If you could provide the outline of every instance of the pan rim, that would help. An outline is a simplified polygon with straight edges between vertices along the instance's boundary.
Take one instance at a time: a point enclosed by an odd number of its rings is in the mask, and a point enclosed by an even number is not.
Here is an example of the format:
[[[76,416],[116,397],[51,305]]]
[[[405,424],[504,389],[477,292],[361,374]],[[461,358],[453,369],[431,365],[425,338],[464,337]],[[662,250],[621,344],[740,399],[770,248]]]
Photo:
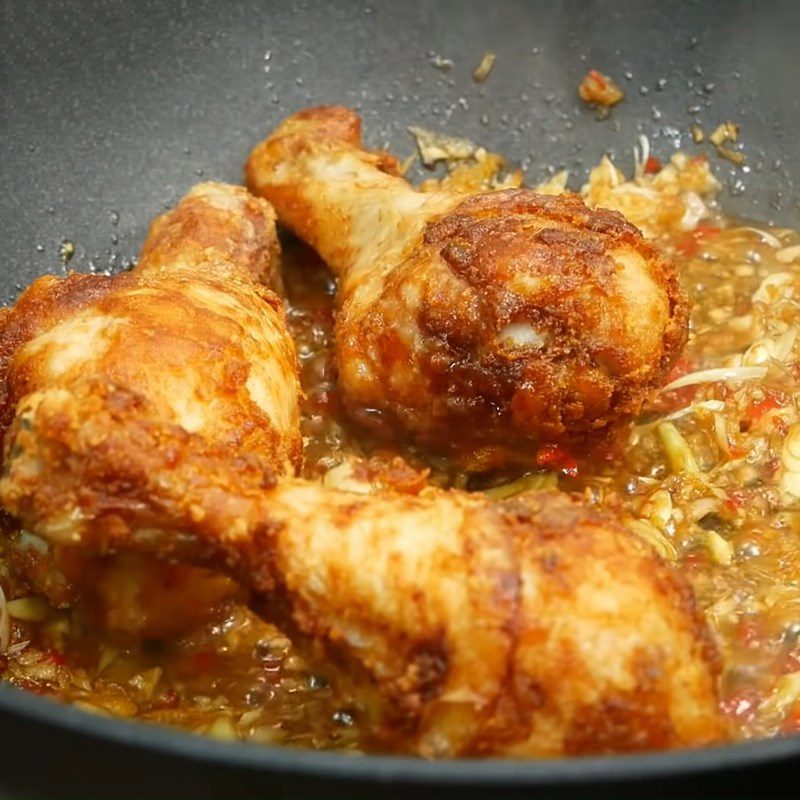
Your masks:
[[[458,759],[431,761],[409,756],[383,755],[354,756],[330,751],[318,751],[243,742],[226,742],[158,725],[94,715],[7,684],[0,684],[0,712],[30,719],[36,722],[141,751],[157,753],[218,766],[309,777],[376,783],[483,785],[528,786],[554,784],[585,785],[599,780],[624,782],[647,779],[689,776],[724,769],[741,769],[800,756],[800,735],[735,743],[691,750],[608,756],[536,759]]]

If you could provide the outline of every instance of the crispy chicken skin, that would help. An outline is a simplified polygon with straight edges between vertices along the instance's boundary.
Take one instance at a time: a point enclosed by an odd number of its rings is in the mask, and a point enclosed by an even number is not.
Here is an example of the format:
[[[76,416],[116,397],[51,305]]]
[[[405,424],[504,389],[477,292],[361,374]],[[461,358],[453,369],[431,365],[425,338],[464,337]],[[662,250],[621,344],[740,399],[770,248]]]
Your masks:
[[[147,398],[160,418],[195,433],[233,455],[257,451],[277,474],[293,474],[303,458],[298,405],[299,387],[294,346],[286,329],[280,299],[258,282],[276,283],[278,246],[272,208],[239,187],[208,183],[195,187],[175,208],[154,221],[137,266],[129,273],[112,276],[73,274],[63,279],[47,275],[35,281],[0,319],[0,437],[25,398],[40,389],[66,389],[90,376],[107,381]],[[76,591],[103,627],[162,636],[192,624],[220,598],[235,589],[231,581],[176,565],[157,565],[134,560],[100,562],[55,548],[45,554],[24,535],[11,546],[11,557],[19,570],[57,605],[75,601]]]
[[[132,272],[113,276],[72,274],[63,279],[47,275],[35,281],[0,321],[0,433],[5,430],[21,398],[42,387],[67,387],[85,375],[98,375],[143,396],[156,405],[162,417],[237,453],[255,451],[264,454],[277,472],[294,473],[302,458],[298,402],[299,386],[294,345],[285,327],[280,299],[257,281],[274,282],[277,269],[277,239],[272,208],[238,187],[209,183],[196,186],[174,209],[155,220],[141,252],[139,263]]]
[[[327,646],[370,697],[377,691],[383,713],[378,736],[429,757],[472,754],[541,755],[600,753],[703,745],[725,736],[715,694],[720,663],[685,581],[620,524],[556,493],[531,494],[495,503],[480,495],[427,489],[416,495],[393,492],[364,495],[275,475],[267,459],[255,453],[233,456],[229,449],[168,421],[143,396],[90,376],[69,386],[37,391],[23,399],[9,433],[0,499],[25,527],[55,545],[93,552],[138,553],[224,571],[263,597],[265,614]]]
[[[532,457],[539,443],[578,444],[597,437],[638,413],[644,401],[661,382],[686,342],[688,302],[679,287],[675,267],[617,212],[587,208],[576,195],[546,196],[527,190],[507,190],[476,195],[416,192],[398,173],[394,157],[361,148],[359,116],[346,108],[324,107],[302,111],[288,118],[252,152],[246,165],[247,186],[274,205],[280,221],[315,248],[339,277],[336,353],[340,383],[350,415],[375,428],[409,434],[421,444],[454,454],[476,469]]]

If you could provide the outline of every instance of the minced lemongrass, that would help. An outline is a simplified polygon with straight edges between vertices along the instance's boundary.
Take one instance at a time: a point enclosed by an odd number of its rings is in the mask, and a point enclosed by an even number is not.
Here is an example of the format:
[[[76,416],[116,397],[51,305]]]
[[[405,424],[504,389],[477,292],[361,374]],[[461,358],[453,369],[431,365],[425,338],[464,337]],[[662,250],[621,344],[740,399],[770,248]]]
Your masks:
[[[638,519],[632,519],[627,522],[627,527],[657,551],[659,555],[666,560],[673,561],[677,558],[677,552],[673,544],[656,527],[646,520]]]
[[[782,490],[793,498],[800,498],[800,424],[796,424],[790,427],[784,439],[781,454],[782,475],[780,481]]]
[[[720,413],[714,412],[713,417],[715,438],[720,451],[726,456],[730,456],[730,447],[728,439],[727,424],[725,417]]]
[[[745,352],[742,357],[743,366],[751,366],[760,365],[773,360],[779,362],[786,362],[792,353],[797,336],[797,328],[793,325],[784,333],[777,337],[760,339],[753,343]]]
[[[10,643],[10,616],[8,610],[6,597],[1,584],[0,586],[0,653],[6,653]]]
[[[767,276],[761,283],[752,296],[753,302],[771,303],[776,300],[776,295],[781,294],[781,288],[789,285],[794,282],[795,276],[788,272],[778,272]]]
[[[428,167],[442,161],[457,161],[472,158],[476,153],[478,146],[469,140],[463,138],[446,135],[415,126],[410,126],[408,130],[415,140],[422,163]]]
[[[51,608],[43,598],[34,596],[29,596],[6,602],[7,613],[13,618],[25,622],[39,622],[45,619],[49,615]]]
[[[536,192],[542,194],[558,195],[566,192],[567,183],[569,178],[569,171],[565,169],[558,172],[550,178],[536,186]]]
[[[690,405],[677,410],[661,418],[659,421],[663,422],[677,419],[691,413],[695,413],[702,410],[712,412],[716,412],[724,410],[726,404],[722,401],[716,400],[706,400]]]
[[[649,520],[658,530],[665,531],[672,517],[673,507],[671,495],[666,489],[658,489],[650,497],[645,507],[648,512]]]
[[[706,531],[706,545],[714,561],[724,566],[730,565],[732,560],[732,549],[730,543],[714,531]]]
[[[7,654],[10,656],[16,655],[23,652],[30,644],[30,640],[26,640],[10,645],[7,649]]]
[[[760,705],[760,711],[767,714],[782,715],[800,698],[800,672],[792,672],[782,676],[777,680],[773,693]]]
[[[792,262],[800,258],[800,245],[794,245],[780,249],[775,255],[777,260],[782,263],[787,264]]]
[[[76,700],[72,702],[72,706],[90,714],[91,714],[103,717],[110,717],[111,715],[107,710],[101,707],[83,700]]]
[[[673,424],[668,422],[662,422],[656,429],[673,473],[678,474],[682,472],[700,474],[700,469],[690,446],[683,436]]]
[[[739,367],[725,367],[702,370],[684,375],[662,387],[661,392],[666,392],[692,385],[726,381],[738,381],[757,380],[765,377],[769,368],[765,366],[743,366]]]
[[[534,473],[526,475],[516,480],[487,489],[482,493],[493,500],[505,499],[522,493],[527,491],[538,490],[553,489],[557,488],[558,481],[556,473],[550,472],[545,473]]]
[[[496,53],[487,50],[480,62],[473,72],[473,78],[476,82],[481,83],[486,80],[493,68],[496,58]]]
[[[213,738],[224,741],[235,741],[238,737],[234,724],[228,717],[220,716],[215,719],[203,732],[207,735]]]
[[[648,137],[642,134],[638,137],[639,145],[633,147],[634,157],[634,174],[636,178],[642,177],[645,173],[646,165],[650,155],[650,147]]]
[[[765,230],[751,226],[742,226],[736,229],[737,230],[749,231],[760,236],[763,242],[770,245],[772,247],[778,249],[782,248],[783,244],[777,237]],[[780,253],[776,253],[776,257],[780,260]]]

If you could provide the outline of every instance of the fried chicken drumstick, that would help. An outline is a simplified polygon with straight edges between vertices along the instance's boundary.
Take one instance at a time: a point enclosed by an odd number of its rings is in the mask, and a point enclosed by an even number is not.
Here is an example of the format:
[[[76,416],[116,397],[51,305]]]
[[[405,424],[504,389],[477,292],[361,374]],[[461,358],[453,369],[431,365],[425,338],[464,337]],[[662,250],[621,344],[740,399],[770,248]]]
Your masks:
[[[368,495],[339,491],[293,477],[298,390],[290,343],[272,296],[256,287],[251,277],[263,271],[274,233],[267,205],[231,187],[206,185],[197,189],[154,226],[139,265],[129,276],[39,280],[5,316],[2,333],[7,428],[0,498],[6,509],[51,548],[97,558],[107,554],[140,556],[145,564],[177,564],[230,576],[262,597],[271,619],[325,645],[384,711],[377,736],[429,757],[466,754],[549,755],[679,747],[706,744],[725,735],[717,708],[718,657],[685,581],[620,524],[556,493],[532,494],[498,504],[481,495],[425,489],[417,495],[394,492]],[[260,391],[252,389],[252,376],[266,376]]]
[[[665,748],[710,742],[721,735],[715,692],[717,665],[713,646],[684,581],[620,525],[554,493],[537,493],[497,504],[467,493],[430,490],[419,497],[393,493],[365,495],[331,489],[297,479],[276,479],[265,460],[254,455],[236,458],[224,449],[163,420],[141,396],[87,378],[68,389],[43,390],[25,399],[12,428],[12,448],[0,488],[4,504],[27,527],[54,544],[97,552],[132,551],[223,570],[266,597],[276,619],[322,641],[364,673],[364,684],[375,684],[384,700],[390,729],[404,731],[415,751],[434,757],[461,753],[558,754]]]
[[[253,151],[246,165],[247,186],[274,205],[280,221],[313,246],[339,277],[336,341],[339,380],[350,415],[374,428],[403,432],[422,444],[455,455],[474,469],[532,457],[538,443],[580,444],[633,417],[662,380],[685,344],[688,304],[679,287],[674,266],[617,212],[587,208],[577,195],[543,196],[528,190],[510,190],[474,195],[417,192],[400,176],[395,158],[361,148],[359,116],[345,108],[323,106],[290,116]]]
[[[160,417],[235,453],[259,452],[278,473],[294,473],[302,458],[298,403],[299,385],[294,344],[285,327],[280,297],[262,286],[277,281],[278,248],[273,209],[238,187],[208,183],[196,186],[175,209],[154,221],[137,264],[131,272],[113,276],[73,274],[64,279],[45,275],[34,282],[0,320],[0,434],[4,432],[22,398],[39,389],[68,388],[83,376],[99,376],[148,398]]]
[[[299,386],[294,345],[285,327],[280,298],[260,284],[277,282],[278,248],[273,209],[241,188],[209,183],[195,187],[174,210],[155,220],[133,272],[113,276],[73,274],[63,279],[47,275],[34,282],[0,320],[0,437],[25,398],[42,389],[67,391],[85,377],[101,378],[146,398],[160,418],[201,436],[234,456],[257,452],[277,474],[293,474],[302,459],[298,404]],[[69,603],[78,584],[93,613],[106,627],[158,636],[173,633],[193,623],[234,587],[217,576],[125,558],[96,565],[89,559],[71,557],[69,552],[53,552],[45,563],[36,549],[16,546],[11,551],[30,580],[57,604]]]

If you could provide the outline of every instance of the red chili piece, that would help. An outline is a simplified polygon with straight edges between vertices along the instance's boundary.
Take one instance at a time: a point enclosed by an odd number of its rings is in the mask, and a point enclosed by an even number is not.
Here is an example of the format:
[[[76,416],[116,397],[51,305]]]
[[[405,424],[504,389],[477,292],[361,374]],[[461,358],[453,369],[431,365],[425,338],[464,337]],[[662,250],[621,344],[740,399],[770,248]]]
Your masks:
[[[662,165],[659,159],[653,156],[649,156],[645,163],[644,170],[645,174],[653,174],[658,173],[662,169]]]
[[[559,446],[554,444],[549,444],[541,447],[536,457],[537,463],[540,466],[556,469],[566,476],[575,477],[578,475],[578,463],[575,459]]]
[[[702,243],[710,238],[717,235],[721,230],[719,226],[705,225],[699,225],[685,236],[676,246],[676,251],[681,254],[688,257],[696,255],[699,250]]]

